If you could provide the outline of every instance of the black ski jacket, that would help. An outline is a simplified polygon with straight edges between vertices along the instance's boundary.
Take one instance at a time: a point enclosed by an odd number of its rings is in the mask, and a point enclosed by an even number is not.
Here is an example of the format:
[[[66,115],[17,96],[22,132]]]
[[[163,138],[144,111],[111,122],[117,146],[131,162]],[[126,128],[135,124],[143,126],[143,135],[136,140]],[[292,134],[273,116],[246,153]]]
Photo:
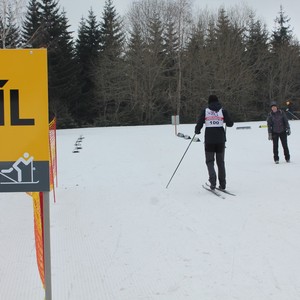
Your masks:
[[[219,127],[206,127],[205,130],[205,143],[208,144],[216,144],[225,143],[226,141],[226,134],[223,126]],[[221,108],[223,115],[224,119],[224,123],[225,123],[227,127],[231,127],[235,124],[234,123],[226,110],[222,109],[222,105],[218,102],[213,102],[208,105],[208,109],[218,112]],[[196,134],[200,134],[202,128],[205,123],[205,108],[201,113],[197,121],[197,123],[195,127],[195,132]]]
[[[290,129],[290,127],[287,116],[286,116],[285,112],[279,109],[274,113],[275,112],[270,112],[268,115],[267,119],[268,131],[270,133],[277,133],[277,134],[285,132],[285,131]]]

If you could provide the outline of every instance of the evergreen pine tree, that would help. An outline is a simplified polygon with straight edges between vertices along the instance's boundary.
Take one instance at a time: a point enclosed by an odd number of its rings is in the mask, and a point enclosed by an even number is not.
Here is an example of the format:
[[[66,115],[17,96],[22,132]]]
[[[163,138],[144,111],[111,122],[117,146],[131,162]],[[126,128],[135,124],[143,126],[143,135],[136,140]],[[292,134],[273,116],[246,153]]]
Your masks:
[[[99,25],[96,19],[96,17],[92,9],[89,10],[87,20],[82,19],[79,25],[78,36],[76,43],[76,56],[79,70],[78,77],[78,81],[80,84],[80,98],[76,104],[76,110],[75,114],[78,120],[82,123],[93,124],[97,116],[96,103],[96,89],[93,77],[95,72],[95,66],[99,58],[100,44],[100,32]]]
[[[261,118],[261,115],[265,113],[266,107],[269,111],[268,91],[268,87],[266,83],[268,76],[268,70],[270,62],[270,58],[268,38],[268,33],[266,29],[266,26],[262,24],[260,20],[255,20],[255,14],[250,15],[250,20],[245,38],[245,43],[247,51],[245,53],[245,58],[247,62],[248,68],[252,74],[251,88],[251,92],[250,101],[252,109],[251,109],[255,115],[251,119],[257,119]]]
[[[42,29],[42,25],[41,27],[42,22],[41,9],[40,3],[36,0],[30,0],[27,6],[27,13],[26,11],[25,19],[23,23],[22,36],[23,47],[31,47],[36,48],[40,46],[39,35]]]
[[[143,124],[144,120],[144,103],[147,102],[145,98],[144,88],[145,84],[144,80],[145,68],[145,60],[146,44],[143,38],[140,26],[139,24],[135,23],[132,27],[129,38],[128,49],[126,53],[126,63],[128,70],[129,87],[131,96],[130,103],[131,119],[134,124]]]
[[[126,118],[128,102],[128,89],[127,78],[125,73],[124,52],[124,33],[122,29],[122,23],[118,14],[117,13],[111,0],[106,0],[102,20],[100,23],[100,27],[101,49],[95,78],[97,87],[97,91],[98,111],[99,115],[97,123],[99,125],[121,124]]]
[[[249,100],[249,95],[250,91],[249,80],[251,81],[251,72],[247,69],[246,62],[244,58],[245,48],[243,37],[244,37],[244,28],[240,28],[230,20],[224,8],[219,11],[218,19],[215,28],[214,35],[214,39],[212,40],[212,47],[210,55],[210,77],[212,84],[212,89],[219,95],[222,100],[222,103],[230,110],[236,112],[235,118],[239,120],[243,119],[248,110],[247,104]],[[209,42],[207,45],[208,49],[211,45]]]
[[[272,44],[274,48],[281,45],[285,44],[289,44],[292,39],[292,31],[289,23],[290,19],[285,13],[282,6],[280,6],[279,16],[275,18],[276,25],[277,25],[275,29],[272,33]]]
[[[165,96],[163,92],[165,88],[165,65],[167,61],[166,58],[166,51],[164,37],[164,27],[162,22],[158,13],[155,13],[148,21],[148,34],[146,38],[147,48],[145,55],[145,61],[146,71],[144,75],[145,88],[144,89],[146,96],[144,120],[146,124],[160,123],[163,122],[162,116],[165,109],[164,105],[165,103]]]
[[[102,56],[106,56],[112,60],[115,58],[120,58],[123,53],[124,32],[122,30],[122,23],[118,14],[117,13],[112,0],[106,0],[105,3],[104,10],[102,18],[102,22],[100,24],[101,46],[101,50]]]
[[[182,113],[188,117],[193,116],[195,111],[199,111],[199,107],[207,105],[207,89],[211,87],[210,81],[211,77],[210,75],[209,58],[206,49],[206,42],[205,38],[208,38],[205,34],[207,28],[202,23],[200,18],[197,23],[193,29],[184,54],[184,91],[185,99],[184,104],[182,108]]]
[[[164,94],[165,108],[163,113],[167,121],[169,118],[169,116],[175,113],[177,114],[177,106],[178,88],[179,66],[179,40],[177,31],[176,31],[174,22],[171,18],[167,20],[166,29],[163,34],[164,44],[164,52],[165,56],[164,69]]]
[[[49,104],[50,114],[53,114],[57,116],[58,124],[59,127],[72,127],[76,125],[73,115],[73,105],[76,101],[79,94],[76,80],[77,76],[77,70],[75,60],[75,56],[73,44],[73,39],[68,29],[69,27],[65,12],[59,12],[58,2],[54,0],[42,0],[41,5],[41,21],[42,29],[39,34],[40,47],[47,47],[48,51],[48,77],[49,99]]]
[[[59,104],[57,108],[59,108],[61,113],[60,120],[65,119],[61,122],[60,127],[62,127],[64,122],[64,127],[71,127],[78,126],[78,122],[75,113],[75,105],[80,94],[80,89],[77,78],[78,71],[78,67],[76,63],[73,40],[71,33],[68,29],[70,27],[64,11],[61,16],[61,34],[58,39],[59,43],[59,47],[56,47],[54,53],[51,54],[53,65],[53,70],[56,74],[53,81],[53,90],[55,90],[59,96]]]
[[[299,75],[299,44],[294,41],[292,31],[289,24],[290,18],[285,13],[282,6],[280,6],[279,16],[275,20],[278,27],[272,32],[271,41],[271,52],[272,56],[269,68],[269,80],[268,84],[270,92],[269,94],[269,98],[278,102],[279,103],[284,102],[295,95],[299,94],[299,83],[298,79]]]

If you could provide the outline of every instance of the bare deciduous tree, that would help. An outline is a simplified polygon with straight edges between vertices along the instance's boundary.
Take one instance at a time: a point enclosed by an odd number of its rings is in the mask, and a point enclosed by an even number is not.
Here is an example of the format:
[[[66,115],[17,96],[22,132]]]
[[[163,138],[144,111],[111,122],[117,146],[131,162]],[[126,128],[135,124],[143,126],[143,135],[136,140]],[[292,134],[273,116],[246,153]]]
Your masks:
[[[3,48],[5,48],[10,45],[7,45],[7,38],[11,32],[12,29],[14,29],[13,26],[21,26],[24,14],[25,4],[25,0],[0,0],[0,21],[1,25],[0,30],[0,38],[2,42]]]

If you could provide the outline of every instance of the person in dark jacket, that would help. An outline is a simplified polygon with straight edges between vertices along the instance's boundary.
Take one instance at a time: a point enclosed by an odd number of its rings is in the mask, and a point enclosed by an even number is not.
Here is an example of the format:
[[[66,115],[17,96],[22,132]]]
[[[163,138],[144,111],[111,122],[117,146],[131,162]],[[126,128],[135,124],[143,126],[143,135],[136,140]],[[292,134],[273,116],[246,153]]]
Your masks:
[[[290,155],[287,140],[287,136],[291,134],[290,126],[288,120],[287,116],[283,110],[278,109],[276,102],[271,102],[271,111],[268,115],[267,119],[268,133],[268,139],[273,141],[273,157],[276,164],[280,163],[279,162],[278,145],[280,139],[283,149],[286,162],[290,162]]]
[[[227,111],[223,109],[221,104],[218,99],[217,95],[210,95],[208,99],[208,107],[202,111],[197,121],[195,128],[195,134],[200,134],[203,126],[205,123],[205,151],[206,163],[208,171],[209,176],[210,188],[215,190],[217,179],[216,170],[215,172],[214,164],[215,158],[218,169],[219,188],[224,189],[226,188],[226,180],[225,163],[224,159],[225,151],[226,133],[224,129],[224,123],[228,127],[232,127],[234,124]]]

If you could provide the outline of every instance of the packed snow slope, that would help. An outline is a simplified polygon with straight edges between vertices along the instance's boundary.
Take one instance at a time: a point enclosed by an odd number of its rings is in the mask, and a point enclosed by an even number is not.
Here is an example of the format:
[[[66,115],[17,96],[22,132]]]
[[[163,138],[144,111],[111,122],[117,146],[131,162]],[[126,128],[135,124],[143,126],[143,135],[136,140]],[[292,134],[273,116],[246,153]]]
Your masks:
[[[58,183],[56,204],[51,198],[51,248],[52,270],[52,299],[57,300],[221,300],[300,300],[300,199],[299,195],[300,147],[300,121],[290,121],[292,133],[288,139],[292,162],[285,163],[280,145],[280,165],[273,164],[272,142],[267,139],[267,128],[259,128],[267,122],[236,123],[227,130],[226,159],[227,186],[236,196],[226,195],[226,199],[222,199],[203,189],[202,184],[208,180],[204,156],[203,131],[199,136],[201,141],[192,143],[168,188],[167,184],[190,141],[176,136],[173,125],[100,128],[61,130],[57,131],[58,151]],[[24,193],[1,193],[0,198],[0,298],[7,300],[28,300],[45,299],[37,268],[34,240],[32,199]],[[194,125],[179,125],[178,131],[193,136]],[[73,153],[75,143],[82,134],[83,138],[80,153]]]

